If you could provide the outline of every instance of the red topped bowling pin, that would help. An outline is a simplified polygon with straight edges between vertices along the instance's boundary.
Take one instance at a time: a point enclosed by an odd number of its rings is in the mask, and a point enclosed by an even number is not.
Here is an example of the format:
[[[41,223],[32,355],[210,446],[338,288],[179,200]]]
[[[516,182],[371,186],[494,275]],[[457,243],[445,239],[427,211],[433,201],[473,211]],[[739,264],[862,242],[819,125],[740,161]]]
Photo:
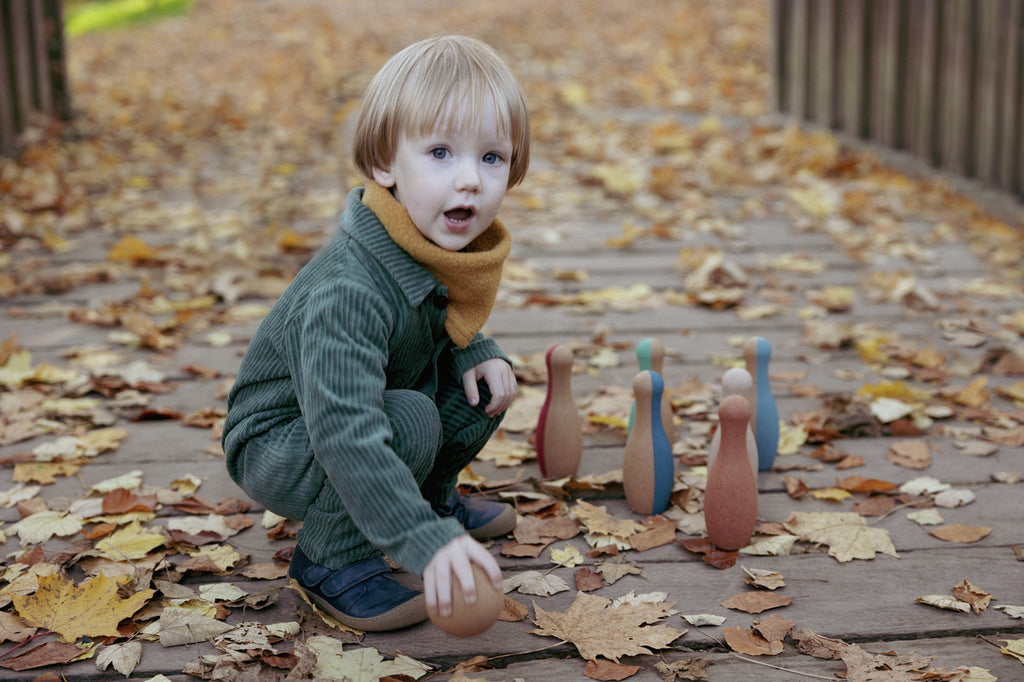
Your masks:
[[[661,400],[664,384],[660,375],[651,371],[641,371],[636,376],[633,383],[636,406],[635,422],[627,437],[623,465],[623,487],[630,509],[636,513],[648,515],[661,513],[668,507],[674,485],[674,464],[671,447],[664,429],[660,410]]]
[[[731,395],[722,400],[719,409],[720,428],[722,433],[719,451],[708,473],[704,503],[705,521],[710,542],[722,550],[738,550],[748,544],[757,522],[758,494],[757,485],[746,450],[746,431],[751,413],[751,407],[748,400],[738,395]]]
[[[572,395],[571,376],[574,357],[571,348],[566,345],[554,345],[546,353],[546,363],[548,372],[547,393],[540,413],[535,436],[538,463],[543,476],[559,478],[576,475],[582,454],[582,421]]]

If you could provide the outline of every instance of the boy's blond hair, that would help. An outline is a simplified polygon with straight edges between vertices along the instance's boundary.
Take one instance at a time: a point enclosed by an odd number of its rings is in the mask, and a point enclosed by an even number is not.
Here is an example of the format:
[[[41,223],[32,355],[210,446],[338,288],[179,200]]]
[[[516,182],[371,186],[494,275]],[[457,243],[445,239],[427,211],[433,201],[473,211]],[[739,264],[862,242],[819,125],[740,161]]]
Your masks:
[[[494,106],[500,133],[509,135],[512,143],[508,188],[523,181],[529,161],[529,119],[524,93],[509,69],[491,47],[477,39],[454,35],[427,39],[410,45],[392,57],[373,78],[366,91],[354,138],[354,154],[356,167],[369,178],[373,178],[373,168],[388,169],[393,161],[399,139],[403,134],[426,135],[440,123],[457,128],[481,119],[484,110],[489,104]]]

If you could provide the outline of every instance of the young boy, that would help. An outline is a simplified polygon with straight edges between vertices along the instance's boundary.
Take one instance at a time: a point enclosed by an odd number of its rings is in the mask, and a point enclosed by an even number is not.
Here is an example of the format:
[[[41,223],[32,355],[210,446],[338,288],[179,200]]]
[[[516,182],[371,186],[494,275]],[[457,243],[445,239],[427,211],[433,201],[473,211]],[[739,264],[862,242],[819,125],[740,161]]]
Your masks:
[[[368,181],[349,194],[340,229],[298,274],[251,339],[229,400],[223,443],[230,475],[254,499],[279,515],[303,521],[289,573],[311,598],[346,625],[365,630],[392,630],[425,620],[427,606],[450,614],[452,583],[457,577],[468,600],[475,599],[471,563],[477,563],[499,588],[502,575],[493,557],[476,540],[510,533],[517,518],[509,505],[459,496],[455,486],[457,473],[475,457],[499,424],[517,389],[511,364],[496,344],[479,333],[491,310],[510,242],[509,232],[496,217],[507,189],[522,181],[529,159],[529,123],[523,90],[494,51],[477,39],[449,36],[421,41],[396,54],[369,84],[355,134],[355,162]],[[393,577],[382,553],[423,579],[424,593],[407,588]]]

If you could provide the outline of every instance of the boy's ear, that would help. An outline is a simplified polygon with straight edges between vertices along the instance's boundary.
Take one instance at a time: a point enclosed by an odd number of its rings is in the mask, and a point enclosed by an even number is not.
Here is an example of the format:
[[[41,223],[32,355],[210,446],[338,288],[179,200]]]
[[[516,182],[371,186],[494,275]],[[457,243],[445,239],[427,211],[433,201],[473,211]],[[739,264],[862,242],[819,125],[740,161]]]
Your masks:
[[[395,186],[395,180],[393,174],[388,170],[378,168],[374,167],[373,170],[373,178],[381,187],[388,188]]]

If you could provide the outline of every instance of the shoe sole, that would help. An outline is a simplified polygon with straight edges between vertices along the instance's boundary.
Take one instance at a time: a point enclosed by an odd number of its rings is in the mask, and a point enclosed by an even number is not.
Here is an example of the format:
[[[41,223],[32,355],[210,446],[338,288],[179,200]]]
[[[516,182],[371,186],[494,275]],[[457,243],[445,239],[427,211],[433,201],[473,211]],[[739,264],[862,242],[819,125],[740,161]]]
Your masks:
[[[340,611],[323,598],[308,590],[302,588],[304,593],[322,609],[342,624],[358,630],[379,632],[395,630],[411,626],[426,621],[428,617],[425,602],[425,596],[421,593],[382,614],[370,617],[354,617]]]
[[[482,540],[489,539],[506,535],[514,530],[517,522],[517,515],[513,507],[506,505],[504,510],[497,516],[486,524],[477,528],[466,531],[470,536],[477,540]]]

